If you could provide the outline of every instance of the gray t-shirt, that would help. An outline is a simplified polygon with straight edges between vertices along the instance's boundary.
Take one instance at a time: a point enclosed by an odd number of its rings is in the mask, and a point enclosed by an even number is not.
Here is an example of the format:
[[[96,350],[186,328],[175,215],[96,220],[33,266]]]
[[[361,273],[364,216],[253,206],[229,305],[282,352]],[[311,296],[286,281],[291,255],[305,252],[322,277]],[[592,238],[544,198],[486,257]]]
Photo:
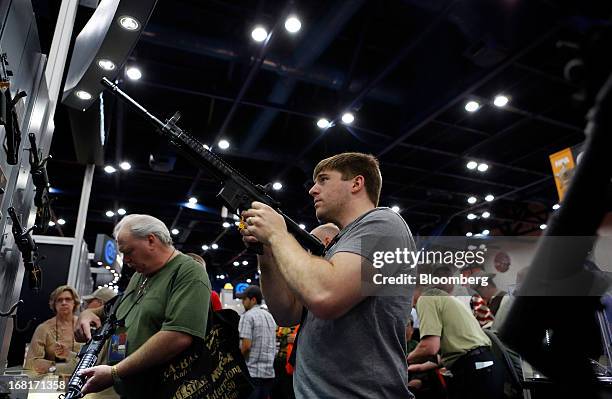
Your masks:
[[[407,387],[407,376],[405,329],[411,310],[412,287],[405,286],[405,296],[367,296],[344,315],[334,320],[321,320],[309,313],[300,333],[297,353],[294,387],[296,398],[400,398],[407,399],[412,397]],[[415,250],[415,245],[407,225],[399,215],[388,208],[376,208],[347,225],[339,234],[336,243],[325,253],[326,260],[339,252],[356,253],[373,262],[373,251],[403,249]],[[410,266],[401,266],[395,273],[410,273]]]

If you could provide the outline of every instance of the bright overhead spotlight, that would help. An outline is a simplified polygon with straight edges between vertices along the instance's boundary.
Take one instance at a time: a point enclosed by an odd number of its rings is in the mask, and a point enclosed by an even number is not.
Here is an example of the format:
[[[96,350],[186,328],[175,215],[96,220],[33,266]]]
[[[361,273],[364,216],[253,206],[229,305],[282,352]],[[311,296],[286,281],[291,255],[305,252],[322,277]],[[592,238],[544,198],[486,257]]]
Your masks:
[[[488,202],[492,202],[495,198],[492,194],[488,194],[485,198],[486,201]]]
[[[125,161],[119,164],[119,166],[121,169],[126,171],[131,169],[131,164],[129,162]]]
[[[307,229],[305,228],[307,227],[303,224],[299,224],[299,227],[303,230]]]
[[[63,218],[59,218],[58,220],[57,218],[57,224],[61,225],[65,225],[66,223],[66,222]]]
[[[107,211],[106,211],[105,215],[110,218],[111,217],[112,217],[116,214],[113,211],[109,210]]]
[[[509,101],[508,97],[503,95],[497,95],[494,99],[494,105],[498,107],[504,107]]]
[[[173,235],[177,235],[179,234],[179,230],[175,228],[174,227],[171,231],[172,236]]]
[[[222,280],[226,279],[225,278],[225,275],[221,275],[218,277]]]
[[[250,263],[249,262],[245,260],[245,261],[242,262],[242,265],[246,266]]]
[[[480,163],[478,166],[478,171],[483,172],[487,171],[489,167],[489,165],[485,163]]]
[[[554,210],[558,210],[560,208],[560,204],[556,203],[558,204],[553,205],[552,208]]]
[[[111,174],[116,172],[116,168],[110,165],[108,165],[104,167],[104,171],[108,174]]]
[[[48,224],[49,227],[53,227],[57,224],[53,221],[49,221]]]
[[[209,246],[207,245],[202,245],[202,247],[201,247],[203,251],[207,251],[209,248]]]
[[[117,210],[117,214],[120,214],[118,215],[122,216],[126,214],[126,210],[124,208],[120,208]]]
[[[128,16],[123,16],[119,18],[119,24],[125,29],[131,31],[135,31],[139,29],[140,28],[140,24],[138,20],[132,17]]]
[[[400,211],[400,207],[397,205],[395,205],[391,207],[391,210],[397,213],[401,212]]]
[[[211,245],[211,247],[214,251],[215,250],[219,248],[218,244],[214,243]]]
[[[490,233],[491,232],[487,229],[483,230],[481,234],[484,236],[488,236]]]
[[[547,228],[547,224],[541,224],[540,227],[541,230],[545,230]]]
[[[237,261],[234,261],[233,264],[233,266],[237,267],[238,266],[241,264]]]
[[[467,216],[468,221],[469,220],[473,220],[477,218],[477,216],[475,214],[471,213],[470,212]]]
[[[78,98],[85,101],[92,99],[92,95],[88,92],[83,90],[80,90],[75,93]]]
[[[354,122],[355,118],[353,113],[347,112],[342,115],[341,119],[344,124],[350,124]]]
[[[475,204],[477,202],[477,198],[473,196],[470,196],[467,200],[468,203],[471,204]]]
[[[106,267],[105,265],[105,269],[107,270],[110,270],[111,268],[111,267],[107,265]]]
[[[257,42],[262,42],[267,38],[268,34],[267,30],[263,27],[261,26],[257,26],[252,30],[251,35],[252,39],[256,41]]]
[[[473,235],[473,233],[471,232],[467,232],[466,235],[466,237],[472,237]]]
[[[103,69],[109,71],[114,70],[116,66],[113,62],[107,59],[101,59],[99,60],[98,61],[98,66]]]
[[[292,15],[287,18],[284,25],[286,30],[291,33],[297,33],[301,28],[301,22],[297,17]]]
[[[330,127],[330,122],[328,119],[324,118],[320,118],[317,122],[317,126],[321,129],[325,129]]]
[[[469,161],[466,165],[467,168],[471,170],[476,169],[478,165],[478,163],[474,161]]]
[[[134,67],[130,67],[126,70],[126,74],[129,79],[134,80],[138,80],[142,77],[142,73],[141,72],[138,68]]]
[[[473,112],[477,111],[480,107],[480,105],[478,102],[474,101],[470,101],[465,104],[465,107],[464,107],[467,112]]]
[[[277,190],[281,190],[283,186],[282,183],[278,182],[275,182],[272,187],[273,189],[279,191]]]
[[[229,148],[230,147],[230,143],[226,140],[220,140],[218,143],[219,148],[225,150]]]
[[[223,222],[222,225],[224,228],[228,228],[232,225],[228,222]]]
[[[486,212],[483,212],[481,216],[483,217],[481,218],[485,218],[485,219],[490,217],[490,213],[488,211],[484,211]]]
[[[190,197],[188,201],[189,204],[193,205],[197,204],[198,200],[196,197]]]
[[[235,226],[239,227],[241,223],[240,221],[235,221],[234,224]]]
[[[251,283],[252,281],[250,278],[248,279],[246,279],[246,283]]]

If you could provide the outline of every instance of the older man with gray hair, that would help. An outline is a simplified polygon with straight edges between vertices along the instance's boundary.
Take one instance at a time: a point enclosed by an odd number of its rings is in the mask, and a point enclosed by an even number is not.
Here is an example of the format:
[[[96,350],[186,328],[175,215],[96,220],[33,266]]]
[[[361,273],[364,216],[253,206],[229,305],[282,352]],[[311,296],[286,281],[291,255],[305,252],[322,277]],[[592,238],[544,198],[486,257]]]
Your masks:
[[[112,385],[123,398],[155,398],[154,383],[158,378],[159,366],[165,364],[189,347],[195,339],[205,338],[211,287],[207,274],[198,262],[174,249],[170,234],[163,222],[153,216],[132,214],[124,217],[114,229],[114,235],[117,240],[119,250],[123,255],[124,265],[133,268],[136,272],[130,281],[117,312],[117,319],[125,321],[125,326],[117,331],[116,340],[126,343],[123,350],[112,350],[109,356],[112,366],[103,365],[83,370],[81,375],[88,378],[82,393],[97,392]],[[83,311],[77,323],[76,336],[82,340],[89,339],[91,325],[100,326],[104,313],[103,308]]]

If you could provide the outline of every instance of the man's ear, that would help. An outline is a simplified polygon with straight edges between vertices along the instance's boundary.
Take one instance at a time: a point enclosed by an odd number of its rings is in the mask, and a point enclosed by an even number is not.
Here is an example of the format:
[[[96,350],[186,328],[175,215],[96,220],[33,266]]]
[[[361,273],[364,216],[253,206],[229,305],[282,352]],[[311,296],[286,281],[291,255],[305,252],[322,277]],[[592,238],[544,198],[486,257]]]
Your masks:
[[[365,182],[365,180],[363,176],[362,175],[358,175],[353,178],[353,183],[352,190],[350,190],[354,193],[359,191],[364,188]]]
[[[152,233],[147,235],[147,240],[149,245],[153,245],[154,244],[156,240],[156,236]]]

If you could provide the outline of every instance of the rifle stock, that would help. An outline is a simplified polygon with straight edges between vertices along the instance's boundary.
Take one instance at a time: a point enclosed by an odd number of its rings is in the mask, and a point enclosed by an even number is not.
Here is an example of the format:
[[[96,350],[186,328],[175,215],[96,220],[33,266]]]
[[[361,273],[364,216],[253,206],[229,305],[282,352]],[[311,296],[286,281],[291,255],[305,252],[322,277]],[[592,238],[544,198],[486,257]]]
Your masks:
[[[17,246],[22,255],[24,267],[28,273],[28,281],[30,289],[37,291],[41,288],[42,282],[42,271],[37,263],[38,250],[37,246],[30,233],[32,229],[24,230],[18,217],[13,207],[9,207],[7,211],[12,221],[12,232]]]

